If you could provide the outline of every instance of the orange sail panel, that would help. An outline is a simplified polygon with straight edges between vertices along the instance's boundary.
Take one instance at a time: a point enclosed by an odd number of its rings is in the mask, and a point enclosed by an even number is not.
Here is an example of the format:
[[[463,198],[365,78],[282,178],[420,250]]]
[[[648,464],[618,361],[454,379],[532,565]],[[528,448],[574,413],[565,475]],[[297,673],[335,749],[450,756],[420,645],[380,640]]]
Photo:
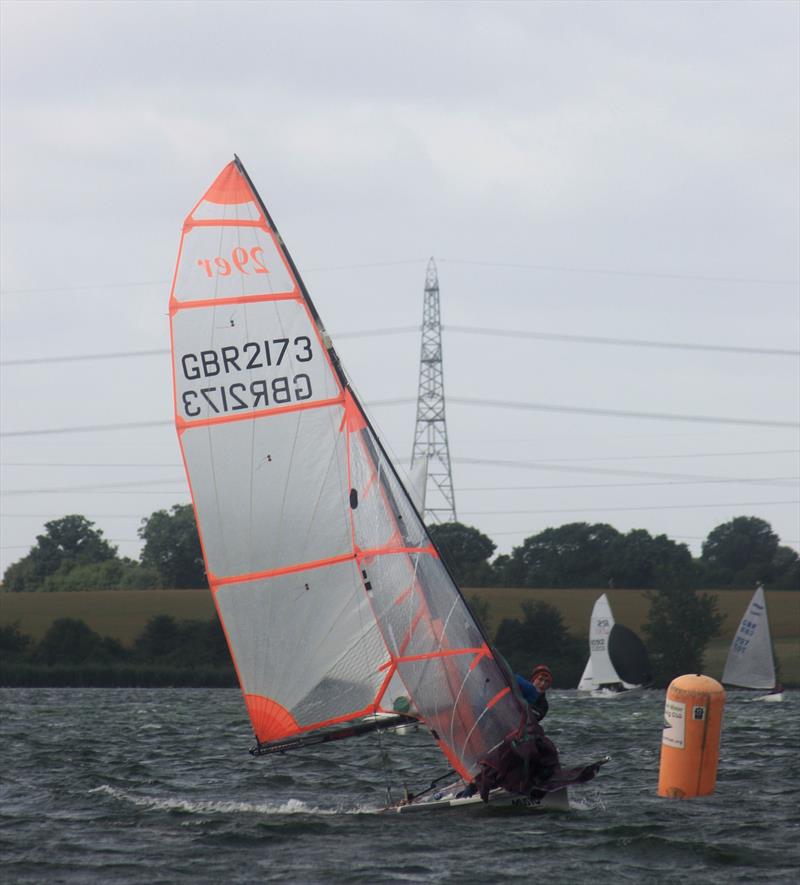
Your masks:
[[[479,760],[519,723],[521,707],[430,539],[404,487],[350,388],[318,315],[260,198],[238,160],[226,166],[185,220],[170,299],[175,417],[209,578],[257,738],[264,743],[391,708],[397,695],[406,695],[452,765],[466,778],[477,772]]]

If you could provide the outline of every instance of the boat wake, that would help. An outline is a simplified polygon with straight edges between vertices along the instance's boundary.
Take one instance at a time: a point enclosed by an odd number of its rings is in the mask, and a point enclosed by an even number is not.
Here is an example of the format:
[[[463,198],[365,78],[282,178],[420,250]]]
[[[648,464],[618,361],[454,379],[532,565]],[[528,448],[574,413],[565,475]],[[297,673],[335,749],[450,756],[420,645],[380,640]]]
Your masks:
[[[582,788],[579,793],[575,791],[570,792],[570,811],[576,812],[597,811],[606,811],[607,806],[600,790],[590,790],[586,788]]]
[[[177,797],[161,797],[136,795],[110,785],[102,785],[89,791],[90,794],[103,794],[120,801],[151,811],[182,812],[188,814],[221,814],[293,815],[294,814],[335,816],[333,815],[371,813],[377,810],[374,806],[325,808],[296,799],[290,798],[282,802],[262,803],[254,803],[221,800],[211,801],[182,799]]]

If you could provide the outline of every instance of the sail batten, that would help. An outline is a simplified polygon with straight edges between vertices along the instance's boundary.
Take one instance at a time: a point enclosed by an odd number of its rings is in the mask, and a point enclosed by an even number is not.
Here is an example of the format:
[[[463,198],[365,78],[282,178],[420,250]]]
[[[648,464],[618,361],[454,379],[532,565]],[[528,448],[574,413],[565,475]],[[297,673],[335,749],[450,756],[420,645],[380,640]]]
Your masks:
[[[429,535],[408,492],[352,390],[306,288],[260,196],[238,159],[226,166],[184,222],[170,297],[170,312],[175,419],[211,587],[258,742],[279,742],[392,709],[400,696],[427,725],[453,768],[465,777],[476,772],[480,760],[518,725],[522,708]]]

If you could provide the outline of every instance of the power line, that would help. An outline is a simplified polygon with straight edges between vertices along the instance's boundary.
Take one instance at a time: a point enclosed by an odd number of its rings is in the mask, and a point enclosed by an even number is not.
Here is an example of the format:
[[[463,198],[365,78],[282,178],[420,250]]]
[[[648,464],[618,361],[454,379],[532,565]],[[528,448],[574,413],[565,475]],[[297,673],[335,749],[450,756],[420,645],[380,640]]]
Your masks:
[[[770,427],[800,427],[800,423],[794,422],[714,416],[693,415],[625,410],[599,409],[588,407],[561,406],[550,404],[531,403],[497,400],[485,400],[461,397],[448,397],[448,403],[496,408],[604,416],[626,418],[642,418],[656,420],[681,421],[722,424],[737,424]]]
[[[501,329],[486,329],[464,326],[446,325],[442,327],[444,331],[481,335],[588,344],[699,351],[710,352],[723,352],[762,355],[800,357],[800,350],[757,347],[664,341],[595,336],[587,336],[557,333],[546,333]]]
[[[586,489],[619,488],[633,488],[688,485],[721,484],[762,484],[770,485],[774,484],[787,485],[800,482],[800,477],[779,477],[777,478],[737,478],[681,479],[657,481],[635,482],[583,484],[555,484],[520,486],[468,487],[459,488],[460,492],[486,492],[509,491],[553,490]]]
[[[714,416],[692,415],[624,410],[601,409],[586,407],[559,406],[552,404],[530,403],[448,396],[447,403],[451,404],[510,409],[625,418],[638,418],[658,420],[696,422],[731,425],[739,424],[753,426],[799,428],[800,423],[794,422]],[[414,401],[406,397],[374,401],[368,404],[371,408],[396,405],[404,405]]]
[[[800,284],[797,280],[717,276],[643,270],[635,271],[610,268],[597,268],[573,266],[520,263],[484,261],[468,259],[456,259],[439,258],[440,262],[444,263],[518,269],[618,276],[629,277],[642,277],[713,282],[747,284],[758,284],[796,286]]]
[[[58,292],[65,292],[84,291],[100,289],[105,290],[143,287],[148,286],[169,286],[170,280],[157,280],[155,281],[146,281],[88,284],[54,287],[43,287],[8,289],[0,290],[0,295],[25,294],[40,294]]]
[[[619,410],[564,406],[549,404],[493,400],[451,396],[447,398],[449,404],[496,408],[622,418],[634,418],[654,420],[767,427],[798,428],[800,423],[796,422],[744,418]],[[167,426],[172,424],[172,420],[129,422],[17,431],[1,431],[0,436],[4,438],[89,432],[93,433]],[[395,398],[369,402],[368,407],[374,408],[415,403],[415,398]]]
[[[783,449],[779,450],[753,450],[730,452],[709,452],[643,455],[603,456],[589,456],[570,458],[554,458],[532,459],[522,462],[526,464],[545,463],[563,463],[585,461],[612,461],[678,459],[716,457],[763,456],[768,455],[797,454],[800,449]],[[132,462],[122,463],[100,462],[69,462],[35,461],[16,462],[12,461],[0,461],[0,467],[42,467],[113,468],[157,468],[162,467],[182,470],[183,466],[178,462]]]
[[[0,431],[0,437],[15,437],[90,432],[90,433],[123,430],[132,430],[173,425],[173,420],[158,420],[160,421],[130,422],[112,424],[88,425],[59,428],[50,428],[22,431]]]
[[[800,351],[791,349],[696,343],[579,335],[560,333],[549,333],[508,329],[488,329],[466,326],[442,325],[442,331],[488,336],[551,341],[581,344],[681,350],[772,356],[800,357]],[[4,360],[0,361],[0,366],[15,366],[159,356],[170,356],[170,351],[165,348],[142,350],[87,354],[62,355]],[[343,340],[356,338],[386,336],[420,332],[420,327],[413,325],[344,332],[333,335],[334,340]]]
[[[800,281],[792,279],[783,279],[713,275],[651,270],[629,270],[617,268],[584,267],[573,265],[557,265],[534,263],[488,261],[454,258],[438,258],[441,263],[540,271],[643,278],[652,278],[742,284],[759,284],[787,286],[797,286]],[[150,286],[169,286],[170,279],[106,283],[95,283],[67,286],[21,288],[0,290],[1,295],[46,293],[100,289],[117,289]],[[346,270],[368,269],[420,264],[424,264],[428,257],[340,265],[322,266],[307,268],[305,273],[332,272]]]
[[[604,461],[653,460],[717,457],[763,456],[768,455],[793,454],[800,453],[800,449],[783,449],[779,450],[758,450],[731,452],[716,452],[694,453],[639,455],[602,456],[590,456],[566,458],[552,458],[532,459],[522,462],[527,464],[544,463],[564,463],[590,461]]]
[[[13,489],[0,491],[0,496],[6,496],[24,494],[49,494],[83,492],[88,492],[105,489],[114,488],[121,489],[145,486],[185,484],[185,479],[148,479],[150,480],[127,481],[67,487],[28,489]],[[163,494],[172,490],[164,489]]]
[[[0,366],[11,366],[75,362],[97,360],[122,359],[155,356],[165,356],[170,354],[169,349],[151,349],[146,350],[106,353],[67,355],[33,358],[14,359],[0,361]]]
[[[712,482],[721,480],[736,479],[732,478],[709,476],[701,476],[690,474],[677,474],[627,469],[618,467],[604,467],[580,466],[573,463],[567,464],[558,462],[522,461],[470,458],[458,458],[456,462],[474,465],[553,472],[561,472],[591,474],[616,475],[674,480]],[[763,481],[771,482],[769,479]]]
[[[182,469],[182,465],[178,463],[113,463],[67,462],[40,462],[0,462],[0,467],[56,467],[61,468],[65,467],[92,468],[152,468],[165,467],[175,469]]]
[[[741,507],[770,506],[792,504],[800,504],[800,499],[785,501],[772,501],[721,503],[686,504],[674,505],[651,505],[612,507],[589,507],[558,509],[528,510],[476,511],[466,512],[465,516],[510,515],[529,515],[559,513],[608,512],[625,511],[662,510],[678,510],[712,508],[719,507]]]

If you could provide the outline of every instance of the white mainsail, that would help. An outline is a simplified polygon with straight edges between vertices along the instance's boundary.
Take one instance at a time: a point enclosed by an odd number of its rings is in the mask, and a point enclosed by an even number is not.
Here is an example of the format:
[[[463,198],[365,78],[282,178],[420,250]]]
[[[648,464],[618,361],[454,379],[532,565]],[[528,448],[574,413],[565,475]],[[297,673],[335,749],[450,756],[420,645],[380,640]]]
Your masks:
[[[642,687],[651,681],[650,665],[646,649],[637,635],[631,630],[615,623],[607,597],[604,593],[595,602],[590,620],[590,656],[580,680],[578,690],[591,692],[596,695],[607,695]]]
[[[592,660],[591,655],[587,662],[577,687],[578,691],[593,691],[596,687],[593,676]]]
[[[755,689],[771,689],[776,686],[773,653],[767,609],[763,586],[759,585],[740,623],[731,645],[726,662],[722,678],[723,683],[740,687]]]
[[[175,416],[212,593],[226,635],[255,733],[260,745],[391,710],[397,693],[404,694],[430,730],[452,767],[466,779],[476,773],[479,760],[519,724],[522,707],[431,541],[349,384],[307,291],[263,203],[238,159],[226,166],[185,220],[170,299]]]
[[[621,681],[610,659],[608,648],[609,637],[614,626],[614,620],[607,597],[604,593],[596,601],[592,611],[590,623],[590,654],[591,676],[595,688],[605,684],[621,683]]]
[[[424,517],[426,497],[428,472],[428,457],[425,455],[418,458],[412,464],[409,471],[409,492],[413,502],[419,514]]]

